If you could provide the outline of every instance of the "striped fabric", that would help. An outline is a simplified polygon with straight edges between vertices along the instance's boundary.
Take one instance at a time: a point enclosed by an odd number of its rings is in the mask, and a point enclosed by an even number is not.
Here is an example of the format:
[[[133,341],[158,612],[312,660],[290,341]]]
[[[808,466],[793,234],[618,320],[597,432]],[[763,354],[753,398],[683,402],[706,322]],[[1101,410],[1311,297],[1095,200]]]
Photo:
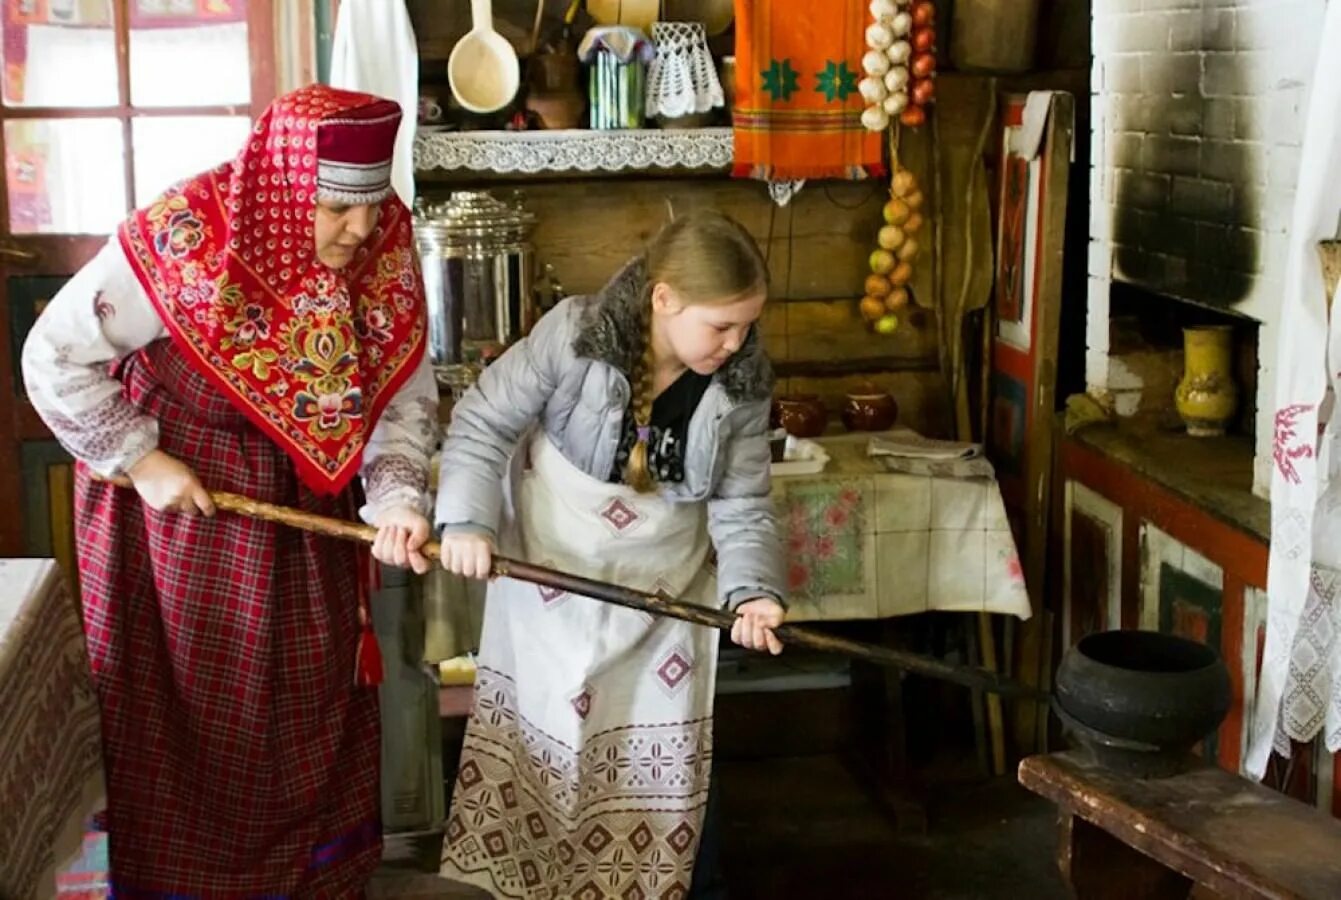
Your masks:
[[[379,721],[375,691],[353,685],[357,636],[356,555],[347,544],[240,517],[190,518],[146,510],[133,491],[93,480],[82,466],[78,476],[77,526],[88,651],[103,711],[112,887],[116,897],[355,897],[379,861],[381,843],[378,816]],[[208,489],[224,489],[330,516],[351,518],[356,502],[350,491],[322,498],[300,483],[292,460],[187,363],[172,342],[162,339],[131,357],[119,371],[129,401],[161,423],[160,447],[190,465]]]

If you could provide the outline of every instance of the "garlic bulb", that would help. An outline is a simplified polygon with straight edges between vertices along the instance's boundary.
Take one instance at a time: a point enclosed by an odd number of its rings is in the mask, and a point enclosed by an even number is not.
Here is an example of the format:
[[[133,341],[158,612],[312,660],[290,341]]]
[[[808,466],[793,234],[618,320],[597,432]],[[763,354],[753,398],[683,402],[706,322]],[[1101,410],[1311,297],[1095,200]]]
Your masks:
[[[865,32],[866,41],[869,47],[878,50],[886,50],[894,41],[894,35],[889,26],[878,22],[869,26]]]
[[[906,41],[900,40],[890,45],[885,53],[890,63],[897,64],[906,63],[909,59],[912,53],[911,45]]]
[[[906,92],[899,91],[890,94],[883,100],[883,109],[889,116],[893,117],[899,115],[908,106],[908,96]]]
[[[872,106],[865,109],[861,116],[861,120],[864,127],[871,131],[882,131],[889,126],[890,118],[880,106]]]
[[[859,91],[868,104],[878,104],[883,102],[888,94],[884,81],[874,76],[870,76],[861,80],[858,85]]]
[[[900,12],[891,19],[889,26],[895,36],[901,38],[909,34],[912,28],[912,17],[906,12]]]
[[[892,66],[883,78],[883,83],[887,93],[892,93],[904,90],[907,86],[909,82],[910,76],[907,68],[903,66]]]
[[[896,14],[899,8],[893,0],[872,0],[869,6],[870,13],[877,22],[889,22]]]
[[[864,71],[869,75],[881,77],[890,69],[890,62],[885,53],[878,50],[870,50],[863,56],[862,63]]]

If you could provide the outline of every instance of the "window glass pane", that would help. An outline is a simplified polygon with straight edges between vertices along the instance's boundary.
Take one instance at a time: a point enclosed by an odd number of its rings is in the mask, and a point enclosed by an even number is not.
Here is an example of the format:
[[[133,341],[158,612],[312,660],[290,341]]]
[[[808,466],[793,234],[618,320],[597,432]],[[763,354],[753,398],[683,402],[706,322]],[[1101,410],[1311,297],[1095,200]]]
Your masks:
[[[122,126],[115,118],[10,120],[5,123],[4,141],[10,227],[12,233],[51,233],[108,234],[127,213]]]
[[[131,101],[136,106],[186,106],[244,104],[250,103],[250,72],[245,0],[131,0],[129,46]]]
[[[210,116],[192,117],[136,118],[132,123],[134,159],[135,205],[145,205],[173,183],[211,168],[235,156],[242,147],[251,127],[248,117]]]
[[[119,99],[111,0],[4,0],[0,17],[0,55],[3,59],[3,98],[6,106],[61,106],[92,107],[116,105]]]

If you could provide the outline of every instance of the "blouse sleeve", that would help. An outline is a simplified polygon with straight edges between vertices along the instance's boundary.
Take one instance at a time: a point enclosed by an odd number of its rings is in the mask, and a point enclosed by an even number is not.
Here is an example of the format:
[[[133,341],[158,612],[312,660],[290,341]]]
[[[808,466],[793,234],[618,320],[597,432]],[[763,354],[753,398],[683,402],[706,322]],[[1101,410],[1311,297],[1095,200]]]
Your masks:
[[[378,421],[365,448],[361,472],[367,501],[358,514],[370,524],[379,513],[396,506],[406,506],[426,515],[430,508],[427,490],[430,461],[439,441],[438,390],[429,354],[425,352],[420,365],[389,402]]]
[[[167,334],[162,322],[132,270],[118,241],[114,236],[90,263],[73,276],[47,305],[28,334],[22,352],[22,368],[27,395],[41,418],[68,452],[106,478],[121,475],[158,445],[158,423],[138,411],[123,397],[121,383],[110,375],[110,364]]]

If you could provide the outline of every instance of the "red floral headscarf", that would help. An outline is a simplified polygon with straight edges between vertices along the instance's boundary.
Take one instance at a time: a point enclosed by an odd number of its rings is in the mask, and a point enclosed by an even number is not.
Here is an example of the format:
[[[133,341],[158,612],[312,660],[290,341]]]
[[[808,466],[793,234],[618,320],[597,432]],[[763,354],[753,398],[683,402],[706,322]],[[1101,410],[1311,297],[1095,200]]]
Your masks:
[[[173,187],[146,208],[133,213],[118,231],[127,257],[175,343],[195,367],[293,458],[300,478],[315,491],[330,495],[346,486],[359,469],[363,448],[387,402],[421,362],[426,340],[426,310],[422,279],[414,252],[410,212],[389,188],[388,174],[400,109],[388,100],[316,85],[279,97],[257,121],[247,145],[233,161]],[[317,195],[347,202],[380,202],[379,224],[343,270],[333,270],[316,260],[314,225]]]

